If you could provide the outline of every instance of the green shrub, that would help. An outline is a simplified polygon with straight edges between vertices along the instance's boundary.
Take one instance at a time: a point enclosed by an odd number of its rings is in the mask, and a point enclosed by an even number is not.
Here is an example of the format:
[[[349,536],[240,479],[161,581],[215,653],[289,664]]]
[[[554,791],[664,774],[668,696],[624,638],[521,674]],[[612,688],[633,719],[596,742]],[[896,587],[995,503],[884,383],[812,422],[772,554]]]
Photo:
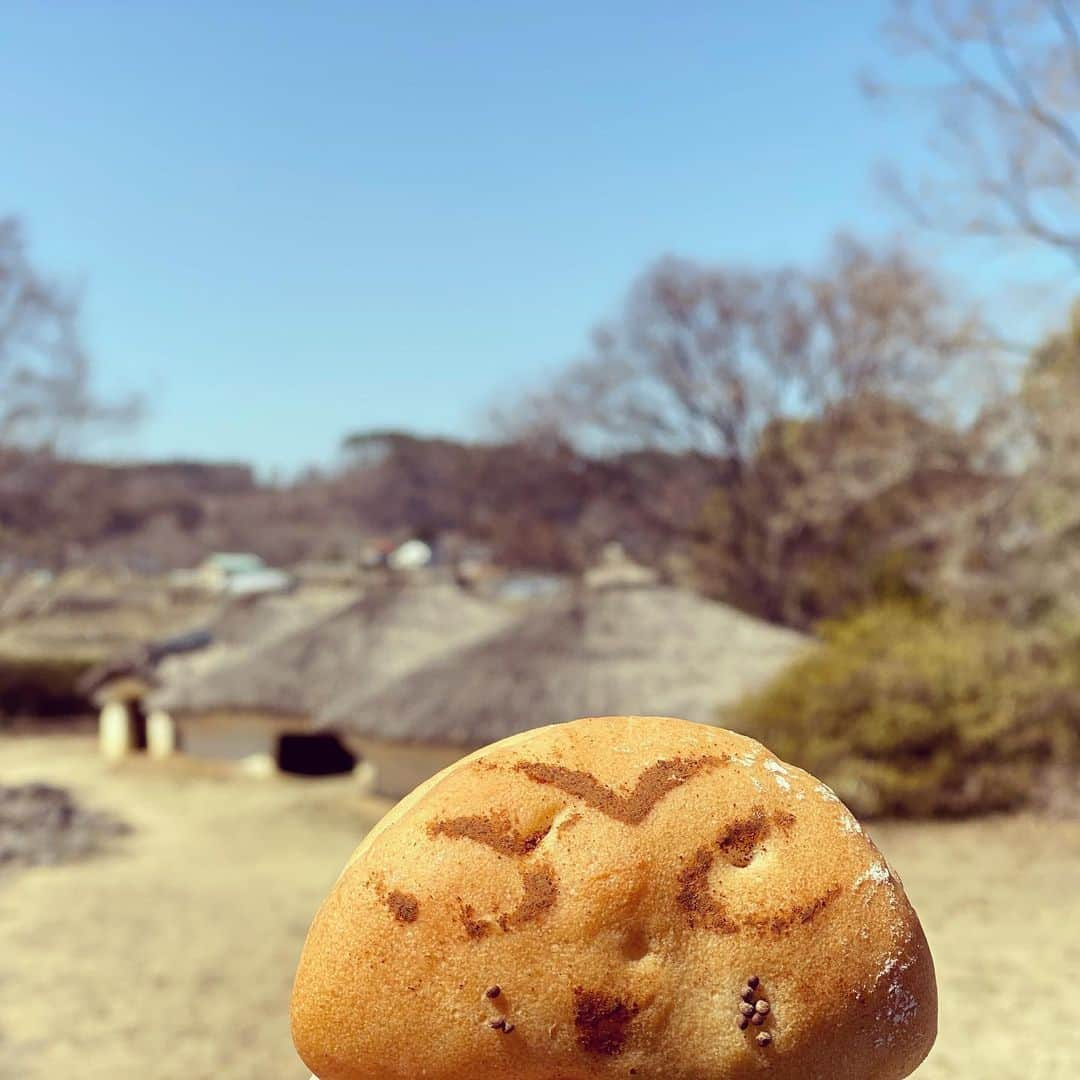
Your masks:
[[[725,715],[725,722],[762,740],[779,755],[822,777],[857,814],[950,815],[1016,807],[1030,800],[1046,767],[1080,762],[1080,667],[1065,647],[1019,633],[1007,625],[901,604],[883,604],[822,627],[823,646],[782,673],[773,683]]]

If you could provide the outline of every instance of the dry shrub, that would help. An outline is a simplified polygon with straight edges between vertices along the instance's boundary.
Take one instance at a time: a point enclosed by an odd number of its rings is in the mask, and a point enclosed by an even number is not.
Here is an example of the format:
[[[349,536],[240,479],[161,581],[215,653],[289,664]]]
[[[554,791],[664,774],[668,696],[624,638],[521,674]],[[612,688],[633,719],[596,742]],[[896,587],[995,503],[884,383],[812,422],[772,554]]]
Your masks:
[[[1049,769],[1075,769],[1080,760],[1080,669],[1074,651],[1058,643],[1019,633],[1005,624],[904,604],[882,604],[822,627],[823,646],[782,673],[770,686],[741,703],[725,720],[763,740],[780,755],[822,777],[858,813],[865,815],[957,815],[1012,808],[1037,800],[1041,779]]]

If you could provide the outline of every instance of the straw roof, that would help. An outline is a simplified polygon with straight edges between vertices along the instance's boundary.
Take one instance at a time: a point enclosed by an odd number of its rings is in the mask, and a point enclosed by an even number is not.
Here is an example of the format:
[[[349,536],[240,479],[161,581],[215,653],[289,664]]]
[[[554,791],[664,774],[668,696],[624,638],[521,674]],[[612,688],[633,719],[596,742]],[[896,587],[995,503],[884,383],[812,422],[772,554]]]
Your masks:
[[[637,714],[673,715],[701,722],[715,722],[717,710],[768,680],[808,644],[803,636],[758,620],[682,589],[649,586],[582,591],[577,596],[548,604],[493,637],[447,656],[373,695],[352,694],[333,698],[319,716],[319,726],[385,741],[471,748],[532,727],[586,715]]]
[[[512,616],[504,609],[470,596],[451,584],[382,585],[349,605],[295,631],[276,638],[208,671],[189,671],[168,682],[151,700],[153,706],[176,712],[254,711],[309,716],[340,696],[371,692],[452,650],[501,629]]]
[[[231,598],[223,605],[219,604],[197,628],[192,628],[190,620],[182,624],[184,632],[157,639],[141,639],[115,651],[81,675],[75,687],[81,695],[90,697],[99,705],[107,699],[140,698],[163,685],[199,680],[209,672],[250,655],[252,650],[325,617],[335,606],[333,601],[290,595],[281,596]],[[168,628],[169,620],[163,619],[158,624]],[[336,610],[344,606],[339,600]]]

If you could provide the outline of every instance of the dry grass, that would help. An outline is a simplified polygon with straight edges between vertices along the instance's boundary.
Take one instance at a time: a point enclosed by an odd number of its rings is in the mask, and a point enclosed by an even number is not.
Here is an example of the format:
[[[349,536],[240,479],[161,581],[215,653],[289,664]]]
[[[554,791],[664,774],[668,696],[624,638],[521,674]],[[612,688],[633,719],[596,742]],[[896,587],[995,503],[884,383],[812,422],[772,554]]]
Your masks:
[[[359,837],[383,808],[357,796],[349,781],[265,782],[238,779],[205,764],[164,769],[141,763],[110,772],[96,759],[89,739],[57,736],[0,740],[0,773],[8,783],[37,778],[73,787],[85,804],[124,817],[138,829],[108,854],[79,864],[26,870],[0,880],[0,1076],[39,1080],[78,1076],[82,1080],[152,1077],[156,1080],[288,1080],[307,1076],[290,1048],[285,1010],[292,971],[310,916]],[[918,1080],[1070,1080],[1080,1074],[1080,1032],[1070,1018],[1080,1015],[1080,988],[1067,977],[1080,969],[1080,822],[1045,822],[1030,816],[959,823],[876,826],[874,832],[921,912],[936,958],[942,995],[941,1038]],[[1053,993],[1055,1011],[1040,1021],[1030,1003]]]
[[[8,739],[0,747],[0,772],[8,783],[37,778],[71,786],[84,804],[113,812],[133,825],[136,831],[107,854],[81,863],[24,871],[0,882],[0,926],[4,926],[0,979],[0,1075],[32,1080],[145,1078],[183,1080],[217,1076],[248,1080],[304,1076],[290,1044],[285,1011],[291,978],[309,919],[362,832],[381,814],[384,806],[356,798],[351,782],[265,782],[232,778],[204,764],[165,770],[142,763],[111,772],[98,762],[88,739],[58,738]]]

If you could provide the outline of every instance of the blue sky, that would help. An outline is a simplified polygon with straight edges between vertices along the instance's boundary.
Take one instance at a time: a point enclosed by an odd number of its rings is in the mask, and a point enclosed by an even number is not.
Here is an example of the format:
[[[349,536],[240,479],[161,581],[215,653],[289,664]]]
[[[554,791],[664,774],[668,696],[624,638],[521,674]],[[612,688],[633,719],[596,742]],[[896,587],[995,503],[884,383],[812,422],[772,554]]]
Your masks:
[[[465,435],[475,433],[486,405],[547,374],[579,351],[592,324],[615,310],[634,275],[664,252],[728,262],[804,262],[819,258],[837,227],[881,235],[902,224],[871,183],[872,165],[888,155],[917,158],[921,128],[913,118],[880,115],[860,100],[854,74],[878,63],[881,6],[873,2],[782,0],[765,4],[597,2],[276,3],[7,2],[0,13],[0,211],[24,218],[37,265],[84,289],[84,324],[102,389],[142,391],[152,407],[138,433],[89,447],[99,455],[252,458],[266,471],[331,460],[343,432],[390,425]],[[953,269],[978,283],[1001,267],[975,255],[952,258]]]

